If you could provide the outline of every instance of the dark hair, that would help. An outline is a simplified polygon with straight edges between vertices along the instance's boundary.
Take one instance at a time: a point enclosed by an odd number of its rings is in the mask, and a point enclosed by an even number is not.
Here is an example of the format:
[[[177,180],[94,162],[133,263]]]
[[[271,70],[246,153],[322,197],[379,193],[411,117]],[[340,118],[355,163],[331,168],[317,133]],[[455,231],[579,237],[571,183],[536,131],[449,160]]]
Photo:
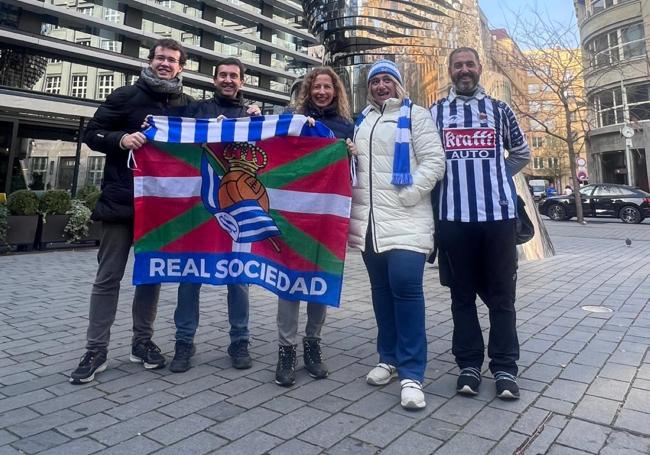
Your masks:
[[[240,71],[240,77],[243,81],[245,71],[246,69],[243,63],[238,59],[234,57],[228,57],[218,61],[217,62],[214,69],[214,74],[213,78],[217,76],[219,67],[225,65],[234,65],[239,67]]]
[[[187,53],[181,44],[175,40],[167,38],[156,41],[150,49],[148,56],[149,61],[153,60],[155,56],[155,52],[157,47],[178,51],[180,52],[180,56],[179,61],[180,66],[184,66],[187,60]]]
[[[457,54],[461,52],[471,52],[476,57],[478,65],[479,64],[481,64],[480,59],[480,57],[478,53],[474,48],[468,47],[461,47],[453,50],[450,54],[448,60],[448,65],[451,69],[451,65],[453,57]]]

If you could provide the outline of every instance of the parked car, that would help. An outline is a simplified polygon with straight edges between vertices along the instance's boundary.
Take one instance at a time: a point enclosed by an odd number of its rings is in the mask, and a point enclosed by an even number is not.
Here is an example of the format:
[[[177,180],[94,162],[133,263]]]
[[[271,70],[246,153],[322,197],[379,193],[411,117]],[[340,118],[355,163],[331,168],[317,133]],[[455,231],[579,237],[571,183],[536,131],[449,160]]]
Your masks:
[[[584,217],[609,217],[620,218],[623,222],[632,224],[639,223],[645,218],[650,216],[650,194],[638,188],[622,185],[604,183],[606,184],[590,184],[580,189]],[[575,196],[571,194],[546,198],[539,206],[539,212],[555,221],[566,220],[576,216]]]

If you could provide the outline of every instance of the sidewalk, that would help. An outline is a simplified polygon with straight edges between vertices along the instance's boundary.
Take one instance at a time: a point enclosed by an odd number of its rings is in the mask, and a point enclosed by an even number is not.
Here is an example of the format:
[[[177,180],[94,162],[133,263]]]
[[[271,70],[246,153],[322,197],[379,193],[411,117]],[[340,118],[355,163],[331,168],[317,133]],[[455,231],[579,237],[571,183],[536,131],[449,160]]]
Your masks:
[[[526,454],[650,454],[650,225],[627,226],[619,222],[591,222],[586,226],[546,221],[558,255],[548,260],[520,264],[517,306],[521,347],[520,378],[522,398],[514,403],[495,400],[493,380],[486,376],[478,398],[455,396],[456,370],[450,350],[452,325],[448,290],[438,285],[437,270],[426,266],[427,327],[429,360],[425,385],[428,406],[422,412],[406,412],[399,406],[399,383],[377,388],[365,384],[365,374],[377,361],[374,340],[376,332],[366,273],[359,254],[351,252],[346,263],[344,294],[340,309],[330,309],[324,332],[324,356],[331,370],[330,378],[318,381],[310,379],[299,363],[296,386],[283,389],[273,383],[277,351],[275,297],[260,288],[251,289],[252,370],[233,370],[224,349],[228,346],[225,288],[207,286],[203,288],[201,319],[193,370],[179,375],[166,370],[147,371],[129,362],[132,288],[125,277],[109,355],[109,369],[87,386],[72,386],[66,378],[83,353],[90,288],[96,268],[94,248],[0,257],[0,454],[39,453],[68,455],[97,453],[156,454],[384,454],[509,454],[521,447]],[[161,292],[155,339],[169,359],[173,351],[173,319],[177,286],[166,285]],[[580,308],[586,305],[606,305],[613,313],[589,313]],[[480,306],[483,328],[488,328],[486,308]]]

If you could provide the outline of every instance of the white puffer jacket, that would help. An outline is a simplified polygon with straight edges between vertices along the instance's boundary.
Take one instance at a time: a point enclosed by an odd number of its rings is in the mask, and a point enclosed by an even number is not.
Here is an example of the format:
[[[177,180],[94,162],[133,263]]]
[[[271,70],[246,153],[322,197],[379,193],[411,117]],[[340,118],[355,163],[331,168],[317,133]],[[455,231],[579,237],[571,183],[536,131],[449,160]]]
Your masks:
[[[374,251],[380,253],[394,249],[401,249],[424,253],[430,252],[433,247],[433,217],[430,194],[436,182],[443,178],[446,161],[438,133],[429,111],[422,107],[413,104],[411,116],[412,130],[410,161],[410,170],[413,177],[413,185],[401,187],[391,184],[395,146],[395,138],[401,103],[398,99],[392,98],[385,101],[381,110],[375,107],[367,115],[359,128],[354,141],[358,151],[357,186],[353,188],[349,238],[349,245],[364,251],[366,234],[369,223]]]

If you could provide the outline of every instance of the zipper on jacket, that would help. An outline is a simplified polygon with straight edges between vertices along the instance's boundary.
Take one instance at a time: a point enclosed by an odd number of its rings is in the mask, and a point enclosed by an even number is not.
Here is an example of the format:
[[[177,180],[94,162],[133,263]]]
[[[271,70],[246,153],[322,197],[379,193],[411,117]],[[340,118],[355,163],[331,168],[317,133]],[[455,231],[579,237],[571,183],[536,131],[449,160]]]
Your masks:
[[[371,232],[372,240],[375,252],[378,252],[378,247],[375,232],[376,234],[376,229],[375,224],[373,207],[372,186],[372,140],[375,128],[383,116],[385,104],[381,106],[380,115],[373,126],[370,133],[369,142],[369,173],[368,171],[369,179],[369,199],[370,203],[369,214],[369,223],[372,223],[372,227]]]

